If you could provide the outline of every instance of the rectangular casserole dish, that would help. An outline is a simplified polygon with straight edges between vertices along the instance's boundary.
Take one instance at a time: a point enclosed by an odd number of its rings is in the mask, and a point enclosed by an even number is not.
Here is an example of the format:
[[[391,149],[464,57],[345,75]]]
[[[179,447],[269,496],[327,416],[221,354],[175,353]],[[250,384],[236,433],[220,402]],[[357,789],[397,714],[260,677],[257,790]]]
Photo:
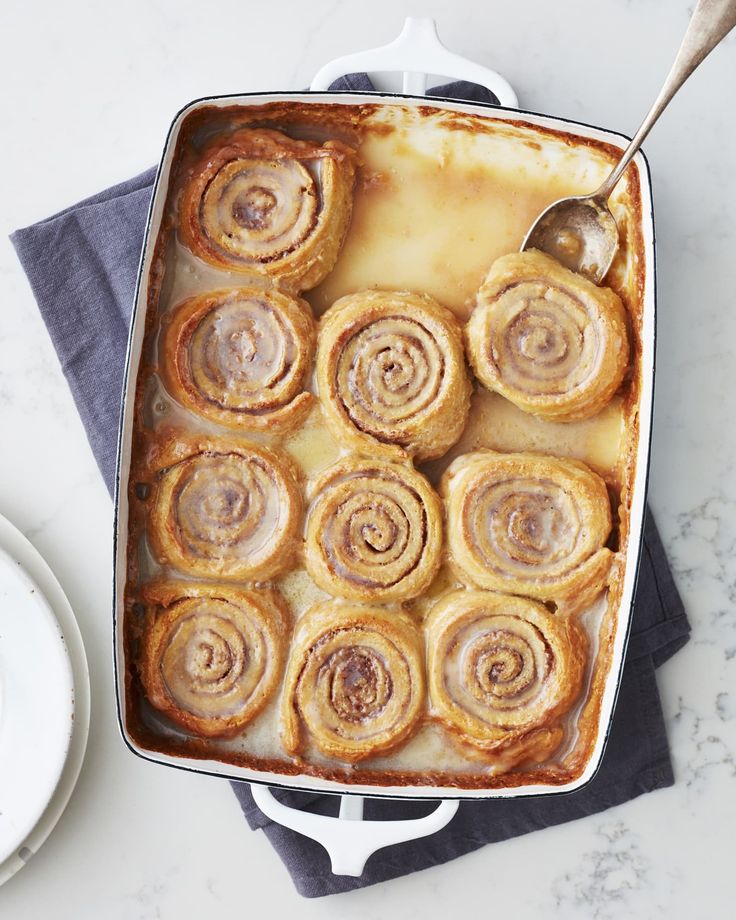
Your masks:
[[[584,766],[574,778],[564,784],[538,782],[512,785],[464,788],[412,781],[394,785],[320,778],[308,773],[282,773],[234,764],[214,757],[186,756],[153,749],[135,737],[129,677],[132,663],[126,658],[125,625],[125,591],[128,568],[129,494],[136,386],[142,354],[152,285],[156,285],[154,251],[164,217],[174,156],[182,127],[193,114],[203,109],[258,108],[275,104],[302,106],[307,113],[310,106],[382,106],[392,117],[411,119],[411,111],[418,119],[433,110],[461,120],[466,114],[529,136],[526,150],[544,149],[544,138],[551,138],[548,153],[551,160],[567,147],[584,151],[587,144],[620,149],[626,139],[612,132],[556,118],[471,103],[432,100],[431,111],[425,98],[390,94],[278,93],[207,98],[194,102],[180,112],[170,129],[156,180],[139,274],[126,365],[123,408],[120,425],[115,515],[114,638],[115,672],[119,724],[127,746],[137,755],[156,762],[238,780],[323,792],[405,797],[480,798],[547,794],[573,791],[588,782],[596,772],[602,756],[616,698],[628,634],[640,549],[649,456],[654,368],[655,311],[653,218],[648,170],[641,154],[629,174],[639,206],[637,280],[639,314],[635,339],[638,404],[626,434],[637,441],[631,452],[627,489],[628,527],[622,561],[623,577],[619,586],[618,610],[614,612],[605,674],[592,744]]]

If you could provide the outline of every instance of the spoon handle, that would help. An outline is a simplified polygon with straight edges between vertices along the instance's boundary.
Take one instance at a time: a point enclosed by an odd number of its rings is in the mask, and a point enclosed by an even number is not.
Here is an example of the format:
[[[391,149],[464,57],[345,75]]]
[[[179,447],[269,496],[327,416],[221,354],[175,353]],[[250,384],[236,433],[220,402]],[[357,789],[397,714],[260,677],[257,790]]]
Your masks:
[[[637,132],[614,169],[593,197],[607,200],[626,168],[659,117],[678,90],[703,60],[736,25],[736,0],[699,0],[693,14],[670,72],[658,96]]]

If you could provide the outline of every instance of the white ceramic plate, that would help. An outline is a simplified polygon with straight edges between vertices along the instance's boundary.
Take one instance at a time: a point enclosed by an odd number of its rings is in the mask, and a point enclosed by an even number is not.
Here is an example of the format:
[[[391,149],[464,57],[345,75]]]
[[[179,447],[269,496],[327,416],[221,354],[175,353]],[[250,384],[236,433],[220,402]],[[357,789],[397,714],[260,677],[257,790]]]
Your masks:
[[[77,778],[86,745],[89,720],[89,686],[85,655],[75,619],[60,586],[36,550],[9,522],[0,516],[0,885],[29,860],[53,828],[66,805]]]

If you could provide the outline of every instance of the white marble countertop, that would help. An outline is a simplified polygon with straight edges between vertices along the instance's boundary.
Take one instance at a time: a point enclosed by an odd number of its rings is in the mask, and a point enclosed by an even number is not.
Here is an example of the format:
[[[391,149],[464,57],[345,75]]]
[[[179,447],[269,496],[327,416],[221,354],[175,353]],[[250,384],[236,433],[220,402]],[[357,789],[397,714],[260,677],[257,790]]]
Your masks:
[[[234,917],[265,909],[274,917],[297,909],[302,917],[419,917],[480,912],[526,918],[725,917],[732,874],[732,842],[736,813],[736,428],[733,409],[736,326],[736,207],[735,34],[709,59],[679,96],[646,145],[653,173],[658,236],[659,336],[651,499],[695,630],[691,643],[658,673],[677,777],[676,785],[598,816],[484,849],[445,866],[353,894],[316,902],[301,901],[263,835],[248,830],[227,783],[149,765],[131,756],[120,742],[114,716],[110,644],[111,505],[47,335],[6,234],[154,164],[173,113],[190,98],[214,93],[303,87],[326,59],[392,39],[406,14],[434,15],[449,48],[499,69],[517,89],[523,106],[631,132],[665,76],[692,6],[689,0],[584,0],[497,2],[482,0],[374,0],[369,4],[323,0],[263,3],[223,0],[216,6],[190,0],[129,0],[115,5],[83,0],[60,3],[5,0],[0,10],[0,119],[3,141],[0,147],[0,510],[33,540],[57,574],[77,614],[90,659],[93,711],[87,760],[75,796],[54,834],[26,868],[0,890],[0,915],[7,920]]]

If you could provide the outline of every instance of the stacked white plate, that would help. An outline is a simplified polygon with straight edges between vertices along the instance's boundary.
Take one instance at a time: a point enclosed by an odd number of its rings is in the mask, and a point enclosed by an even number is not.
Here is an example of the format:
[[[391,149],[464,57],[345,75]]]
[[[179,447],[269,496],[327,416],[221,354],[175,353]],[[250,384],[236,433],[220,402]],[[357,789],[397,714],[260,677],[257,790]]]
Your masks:
[[[57,823],[74,789],[85,752],[89,723],[89,678],[82,639],[71,608],[58,582],[38,552],[16,528],[0,515],[0,885],[30,860]]]

